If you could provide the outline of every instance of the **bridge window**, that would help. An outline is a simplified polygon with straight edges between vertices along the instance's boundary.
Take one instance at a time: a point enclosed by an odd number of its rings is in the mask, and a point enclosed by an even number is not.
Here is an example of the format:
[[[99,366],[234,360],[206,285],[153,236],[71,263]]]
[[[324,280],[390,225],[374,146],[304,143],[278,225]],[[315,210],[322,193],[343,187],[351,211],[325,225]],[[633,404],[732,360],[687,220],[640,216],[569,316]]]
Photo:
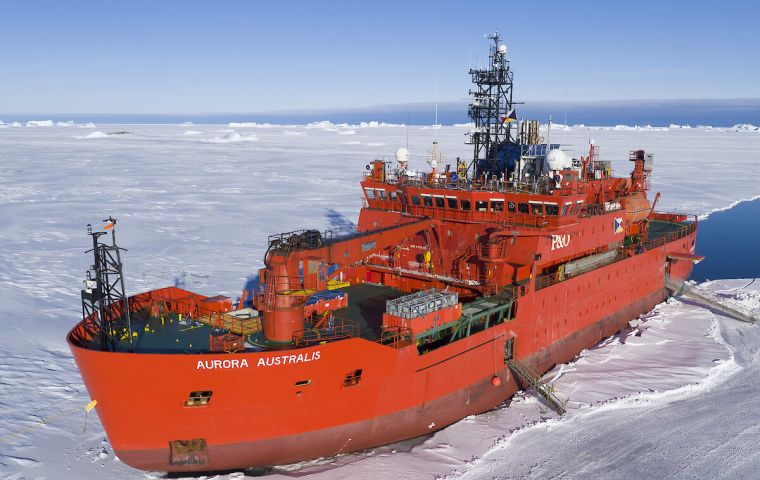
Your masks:
[[[542,204],[538,203],[531,203],[531,213],[534,215],[543,215],[543,208]]]
[[[497,212],[502,212],[504,209],[504,201],[502,200],[491,200],[491,210]]]
[[[424,206],[427,207],[432,207],[433,203],[432,201],[432,197],[429,195],[423,195],[422,197]]]
[[[457,209],[457,199],[453,197],[447,197],[448,207],[448,208],[453,209]]]
[[[412,203],[412,205],[416,206],[420,206],[420,197],[416,195],[412,195],[411,199]]]
[[[396,201],[397,199],[397,195],[396,191],[390,191],[389,194],[391,201]]]
[[[527,203],[519,203],[518,206],[518,212],[522,214],[528,214],[529,212],[529,207]]]
[[[365,189],[367,197],[370,200],[374,200],[375,198],[375,193],[374,189],[370,188],[366,188],[368,189]]]
[[[386,194],[385,190],[381,189],[378,189],[377,192],[380,200],[386,200]]]
[[[471,204],[470,200],[465,199],[461,199],[460,202],[461,209],[464,210],[468,211],[471,210]]]
[[[511,213],[515,213],[516,209],[516,204],[513,202],[508,202],[508,211]]]
[[[545,206],[546,215],[553,215],[555,216],[559,214],[559,207],[555,204],[548,204],[548,202]]]
[[[435,196],[435,206],[439,208],[444,208],[445,206],[445,202],[444,197],[440,196]]]
[[[572,204],[568,203],[565,203],[562,210],[562,214],[563,216],[568,214],[568,211]]]
[[[475,208],[477,211],[484,212],[488,210],[488,202],[486,201],[476,201],[475,204]]]

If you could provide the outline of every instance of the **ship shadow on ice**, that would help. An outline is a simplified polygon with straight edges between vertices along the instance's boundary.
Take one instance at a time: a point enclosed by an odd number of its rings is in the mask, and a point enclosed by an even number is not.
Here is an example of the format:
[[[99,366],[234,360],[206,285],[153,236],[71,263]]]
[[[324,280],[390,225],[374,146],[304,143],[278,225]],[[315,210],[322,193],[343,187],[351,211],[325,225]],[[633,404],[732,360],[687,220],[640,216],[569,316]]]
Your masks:
[[[253,477],[261,477],[274,473],[274,467],[254,467],[247,469],[237,469],[217,471],[211,471],[203,472],[199,471],[195,472],[167,472],[159,478],[170,479],[198,479],[219,478],[228,475],[237,475],[230,478],[238,478],[239,473],[243,473],[244,478]]]
[[[237,308],[253,307],[253,299],[259,290],[260,276],[257,272],[257,274],[247,277],[242,291],[244,292],[245,300]],[[241,299],[242,298],[238,298],[236,303],[240,303]]]
[[[356,232],[356,224],[352,222],[343,214],[331,208],[326,211],[325,217],[329,222],[330,228],[338,231],[342,234],[352,234]],[[246,292],[243,304],[239,305],[239,308],[252,307],[252,302],[255,295],[259,290],[260,279],[260,275],[257,273],[246,278],[242,292]],[[184,276],[175,278],[175,287],[183,288],[185,284],[185,280]],[[239,302],[240,298],[236,300]]]
[[[330,228],[338,230],[341,234],[348,234],[355,233],[356,229],[356,224],[348,219],[345,215],[331,208],[327,210],[325,215],[330,224]]]

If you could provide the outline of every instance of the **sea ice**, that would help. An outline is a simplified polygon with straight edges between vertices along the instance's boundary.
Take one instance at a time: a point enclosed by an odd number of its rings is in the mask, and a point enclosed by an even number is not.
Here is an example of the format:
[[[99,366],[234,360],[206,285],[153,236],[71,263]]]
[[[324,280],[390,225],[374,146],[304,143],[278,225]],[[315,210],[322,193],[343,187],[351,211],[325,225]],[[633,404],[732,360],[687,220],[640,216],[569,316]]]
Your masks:
[[[179,125],[109,125],[107,131],[130,131],[133,135],[110,135],[95,130],[84,137],[108,136],[108,141],[85,141],[72,137],[71,128],[19,128],[21,123],[9,121],[0,132],[0,317],[4,329],[0,341],[0,439],[73,406],[76,411],[0,443],[0,477],[97,478],[112,479],[156,476],[135,471],[115,459],[96,415],[90,413],[85,434],[83,406],[90,400],[65,344],[65,334],[80,318],[79,286],[91,261],[85,227],[111,215],[120,219],[119,239],[125,253],[126,287],[132,293],[174,284],[209,295],[224,294],[236,299],[261,266],[268,235],[303,228],[325,229],[353,224],[362,201],[358,182],[368,163],[378,156],[392,162],[395,147],[409,145],[411,169],[428,171],[425,156],[436,139],[447,163],[471,156],[471,148],[462,142],[469,126],[387,128],[369,122],[366,127],[320,122],[311,125],[257,126],[256,134],[213,125],[192,125],[201,134],[186,135]],[[750,479],[759,435],[754,403],[759,394],[755,379],[760,370],[758,328],[736,324],[695,305],[676,301],[662,305],[635,325],[632,331],[582,353],[576,362],[550,374],[559,393],[570,397],[570,414],[559,421],[529,394],[517,394],[511,406],[466,419],[429,437],[365,452],[275,469],[270,478],[376,478],[380,476],[416,478],[463,474],[469,478],[564,476],[563,472],[624,477],[637,468],[652,477],[655,467],[684,466],[684,476],[714,478],[729,470]],[[592,138],[601,148],[601,160],[611,160],[617,175],[629,174],[628,151],[640,148],[656,154],[651,190],[663,192],[657,209],[705,214],[760,195],[760,137],[737,128],[599,129],[575,125],[552,134],[552,141],[584,155]],[[760,308],[756,285],[738,289],[749,281],[709,283],[703,287],[753,309]],[[349,140],[333,132],[343,129],[356,130]],[[689,460],[680,452],[694,451]]]

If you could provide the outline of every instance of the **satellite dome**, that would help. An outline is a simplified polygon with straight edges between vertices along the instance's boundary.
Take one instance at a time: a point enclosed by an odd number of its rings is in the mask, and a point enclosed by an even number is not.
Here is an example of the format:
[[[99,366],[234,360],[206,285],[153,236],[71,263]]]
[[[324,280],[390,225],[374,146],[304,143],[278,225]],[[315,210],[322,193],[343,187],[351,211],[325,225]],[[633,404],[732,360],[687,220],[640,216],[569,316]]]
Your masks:
[[[409,151],[406,147],[401,147],[395,150],[395,157],[398,162],[407,162],[409,158]]]
[[[500,44],[498,47],[498,52],[502,54],[506,54],[507,50],[507,46],[504,44]]]
[[[562,170],[569,161],[567,156],[563,150],[557,149],[551,149],[546,156],[547,162],[551,170]]]

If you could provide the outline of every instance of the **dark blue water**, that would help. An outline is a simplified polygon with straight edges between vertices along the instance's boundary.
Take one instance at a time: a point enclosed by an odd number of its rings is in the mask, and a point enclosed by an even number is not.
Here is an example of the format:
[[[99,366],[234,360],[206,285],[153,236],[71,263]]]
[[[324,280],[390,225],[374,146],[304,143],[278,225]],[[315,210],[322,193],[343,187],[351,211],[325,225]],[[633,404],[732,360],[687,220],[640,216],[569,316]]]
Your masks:
[[[728,210],[712,214],[704,221],[700,222],[697,237],[697,254],[705,255],[706,259],[695,266],[691,278],[698,281],[710,279],[737,278],[755,278],[760,276],[760,199],[749,202],[743,202]]]
[[[551,114],[554,123],[560,123],[610,126],[619,124],[665,126],[672,124],[687,125],[709,125],[719,127],[727,127],[744,123],[760,125],[760,99],[740,100],[680,100],[658,101],[580,102],[531,102],[517,106],[518,117],[529,119],[537,119],[545,123]],[[48,113],[26,114],[0,113],[0,120],[7,123],[15,121],[44,120],[126,124],[165,123],[173,124],[187,122],[202,124],[226,124],[230,122],[251,122],[285,124],[299,124],[327,120],[337,123],[355,124],[364,121],[376,121],[390,123],[420,125],[432,125],[435,121],[435,103],[417,103],[408,105],[384,105],[362,108],[254,113],[174,114],[86,114]],[[438,103],[438,122],[445,125],[470,122],[467,116],[467,101]]]

